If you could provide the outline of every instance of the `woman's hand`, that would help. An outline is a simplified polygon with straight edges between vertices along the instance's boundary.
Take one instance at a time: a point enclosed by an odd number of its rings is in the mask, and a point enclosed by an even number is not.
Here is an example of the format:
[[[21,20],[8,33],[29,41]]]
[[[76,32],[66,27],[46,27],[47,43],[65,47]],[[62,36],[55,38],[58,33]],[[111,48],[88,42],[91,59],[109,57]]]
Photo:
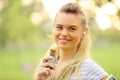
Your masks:
[[[52,74],[52,70],[55,70],[55,66],[51,63],[48,61],[52,59],[51,57],[47,57],[46,59],[45,57],[39,65],[36,72],[35,79],[36,80],[47,80],[50,75]]]

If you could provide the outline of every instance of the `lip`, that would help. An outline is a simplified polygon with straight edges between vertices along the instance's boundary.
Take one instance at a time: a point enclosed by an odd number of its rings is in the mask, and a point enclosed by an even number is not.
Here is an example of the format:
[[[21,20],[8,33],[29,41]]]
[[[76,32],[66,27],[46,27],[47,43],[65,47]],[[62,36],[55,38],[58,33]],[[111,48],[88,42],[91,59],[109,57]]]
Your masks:
[[[59,41],[63,43],[65,43],[72,40],[64,38],[59,38]]]

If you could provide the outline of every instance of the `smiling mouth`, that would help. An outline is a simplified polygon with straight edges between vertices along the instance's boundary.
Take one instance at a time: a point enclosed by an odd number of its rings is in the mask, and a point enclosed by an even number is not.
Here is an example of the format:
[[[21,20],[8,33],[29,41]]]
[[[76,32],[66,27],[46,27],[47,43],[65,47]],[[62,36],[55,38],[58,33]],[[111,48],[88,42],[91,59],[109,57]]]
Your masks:
[[[60,42],[66,43],[64,42],[72,41],[69,39],[59,38]]]

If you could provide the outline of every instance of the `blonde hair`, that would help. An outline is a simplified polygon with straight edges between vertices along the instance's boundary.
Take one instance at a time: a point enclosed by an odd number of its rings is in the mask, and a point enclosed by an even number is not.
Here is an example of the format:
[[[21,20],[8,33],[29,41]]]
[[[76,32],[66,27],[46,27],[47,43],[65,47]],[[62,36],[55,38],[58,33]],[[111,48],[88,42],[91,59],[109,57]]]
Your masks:
[[[61,79],[70,80],[70,77],[73,72],[75,72],[79,80],[80,80],[82,79],[80,75],[79,68],[80,70],[80,66],[82,62],[82,61],[88,57],[89,57],[89,49],[91,42],[91,38],[89,34],[89,31],[87,34],[83,36],[81,40],[79,45],[78,46],[78,50],[74,57],[68,62],[60,72],[58,76],[57,75],[57,80],[63,80]],[[83,27],[84,30],[87,26],[88,28],[86,18],[79,5],[75,3],[68,3],[64,5],[63,6],[58,12],[58,13],[62,13],[63,12],[69,14],[69,13],[72,14],[77,15],[79,16],[81,21],[80,23]],[[59,51],[58,53],[59,47],[58,49],[57,45],[54,45],[53,47],[53,44],[51,48],[54,48],[56,51],[56,56],[58,59],[59,55]],[[54,80],[53,76],[50,76],[48,80]]]

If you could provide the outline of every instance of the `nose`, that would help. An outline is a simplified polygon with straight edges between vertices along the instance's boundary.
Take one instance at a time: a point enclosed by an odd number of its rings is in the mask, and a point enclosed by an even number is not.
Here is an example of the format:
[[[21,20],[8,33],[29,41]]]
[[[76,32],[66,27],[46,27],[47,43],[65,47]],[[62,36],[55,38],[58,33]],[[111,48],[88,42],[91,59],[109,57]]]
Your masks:
[[[61,36],[68,36],[69,32],[65,29],[64,28],[61,32]]]

